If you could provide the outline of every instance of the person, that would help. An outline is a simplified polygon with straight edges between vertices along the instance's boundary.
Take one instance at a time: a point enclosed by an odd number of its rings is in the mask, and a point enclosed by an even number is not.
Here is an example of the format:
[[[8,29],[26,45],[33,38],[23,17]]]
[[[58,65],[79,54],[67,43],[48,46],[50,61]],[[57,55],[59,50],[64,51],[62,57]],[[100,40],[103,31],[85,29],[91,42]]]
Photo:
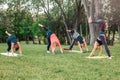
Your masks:
[[[100,19],[92,20],[92,19],[90,16],[88,20],[89,23],[93,23],[100,24],[100,29],[98,33],[98,37],[94,45],[94,47],[92,51],[89,56],[90,56],[90,57],[94,55],[94,53],[99,45],[102,45],[103,44],[109,59],[112,59],[110,54],[110,50],[109,49],[106,41],[105,32],[108,26],[107,21],[105,20]],[[99,55],[101,55],[102,51],[102,47],[100,46],[100,50]]]
[[[98,36],[96,40],[97,41],[95,41],[93,50],[92,51],[89,56],[91,57],[94,56],[95,51],[99,49],[99,53],[98,56],[101,56],[102,54],[102,42],[99,38]]]
[[[37,24],[44,29],[46,31],[47,35],[46,37],[48,41],[47,49],[47,53],[50,53],[50,45],[52,49],[52,53],[54,54],[55,52],[55,48],[58,46],[62,54],[63,52],[63,51],[59,40],[57,36],[49,29],[45,27],[41,24]]]
[[[87,52],[88,50],[87,45],[85,39],[84,40],[82,36],[80,36],[80,35],[76,30],[72,29],[73,30],[67,30],[67,31],[72,33],[72,43],[69,48],[69,50],[72,50],[73,46],[76,40],[79,47],[81,54],[83,52],[82,48],[85,47]]]
[[[15,36],[11,34],[7,31],[5,32],[8,36],[7,41],[8,48],[7,49],[8,56],[10,51],[10,49],[13,56],[14,56],[14,50],[19,51],[20,56],[22,56],[21,45],[20,47],[20,42],[18,42]]]

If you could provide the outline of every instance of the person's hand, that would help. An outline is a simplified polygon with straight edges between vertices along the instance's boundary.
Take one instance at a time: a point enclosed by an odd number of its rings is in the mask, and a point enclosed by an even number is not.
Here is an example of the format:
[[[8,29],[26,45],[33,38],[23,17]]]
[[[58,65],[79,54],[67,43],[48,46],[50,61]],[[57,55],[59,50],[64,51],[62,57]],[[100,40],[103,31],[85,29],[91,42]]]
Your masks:
[[[41,27],[45,27],[41,24],[37,24]]]
[[[92,18],[91,15],[88,19],[88,23],[92,23]]]
[[[7,31],[4,32],[9,36],[11,36],[11,34]]]
[[[66,30],[67,32],[71,32],[71,30]]]
[[[6,34],[9,32],[5,31]]]

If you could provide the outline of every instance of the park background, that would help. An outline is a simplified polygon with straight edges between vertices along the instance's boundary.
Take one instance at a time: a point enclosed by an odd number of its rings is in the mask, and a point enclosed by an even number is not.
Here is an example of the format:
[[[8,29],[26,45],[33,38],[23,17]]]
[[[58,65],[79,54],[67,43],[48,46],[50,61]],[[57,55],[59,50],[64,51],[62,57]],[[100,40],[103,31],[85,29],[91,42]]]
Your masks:
[[[100,79],[107,80],[119,80],[120,78],[119,59],[120,47],[120,10],[119,12],[120,6],[120,0],[0,0],[0,52],[5,52],[7,48],[7,44],[6,43],[7,36],[5,33],[6,30],[16,35],[17,38],[21,43],[23,53],[23,57],[11,57],[1,56],[0,54],[0,80],[102,80]],[[92,47],[96,39],[100,25],[92,23],[94,24],[89,24],[87,20],[90,15],[93,19],[106,19],[108,22],[109,27],[106,33],[106,37],[111,53],[112,56],[114,56],[112,60],[104,59],[93,60],[87,59],[85,58],[90,54],[88,53],[79,54],[77,53],[69,53],[65,52],[65,54],[59,54],[59,51],[57,55],[47,54],[46,51],[46,46],[47,42],[45,37],[46,37],[45,33],[42,29],[38,27],[38,23],[40,23],[47,27],[49,27],[58,37],[63,47],[64,48],[68,48],[71,43],[71,34],[66,32],[67,29],[76,29],[80,34],[82,36],[86,39],[89,49],[92,50]],[[103,49],[103,55],[106,55],[105,51]],[[78,49],[77,45],[76,47],[75,45],[74,49]]]

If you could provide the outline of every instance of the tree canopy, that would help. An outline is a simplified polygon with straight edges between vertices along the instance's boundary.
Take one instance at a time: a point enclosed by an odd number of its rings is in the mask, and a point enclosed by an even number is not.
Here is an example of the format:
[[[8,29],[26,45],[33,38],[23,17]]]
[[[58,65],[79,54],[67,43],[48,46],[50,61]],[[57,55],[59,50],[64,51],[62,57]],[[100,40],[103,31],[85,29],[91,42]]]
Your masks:
[[[6,30],[14,32],[14,33],[20,41],[21,40],[26,40],[27,42],[32,39],[33,43],[36,35],[40,44],[42,39],[44,41],[45,32],[42,29],[38,27],[38,23],[40,23],[47,27],[49,27],[53,32],[57,34],[57,35],[60,40],[60,42],[64,44],[71,43],[71,38],[70,33],[66,32],[66,29],[75,29],[85,37],[88,37],[85,39],[88,39],[88,42],[93,39],[90,39],[91,35],[95,32],[93,32],[89,35],[88,35],[91,30],[89,26],[87,21],[87,17],[88,17],[91,15],[96,15],[94,14],[89,14],[90,13],[91,13],[90,10],[94,13],[94,9],[96,9],[96,13],[97,15],[99,13],[99,9],[101,9],[101,16],[104,18],[109,20],[109,25],[112,26],[116,27],[116,29],[119,33],[120,34],[119,22],[120,16],[119,5],[120,1],[118,0],[107,0],[99,2],[99,0],[97,0],[95,3],[94,0],[88,1],[90,0],[0,0],[0,42],[4,42],[6,41],[6,37],[5,32]],[[86,7],[88,11],[86,12],[85,7],[84,5],[83,7],[82,1],[85,1]],[[99,8],[95,5],[99,3],[100,7]],[[90,8],[91,6],[93,7],[93,10],[92,11]],[[90,5],[93,3],[94,1],[94,5]],[[88,13],[88,15],[85,14]]]

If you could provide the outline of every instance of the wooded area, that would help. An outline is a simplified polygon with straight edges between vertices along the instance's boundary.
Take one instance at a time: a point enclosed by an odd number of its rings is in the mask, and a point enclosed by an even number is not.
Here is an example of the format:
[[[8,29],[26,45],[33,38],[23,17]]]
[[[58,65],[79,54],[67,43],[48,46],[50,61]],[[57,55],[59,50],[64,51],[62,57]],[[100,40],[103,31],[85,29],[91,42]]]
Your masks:
[[[70,29],[76,29],[81,35],[85,37],[88,44],[93,44],[96,39],[99,27],[95,27],[100,25],[90,24],[88,24],[88,20],[87,20],[89,16],[92,16],[92,18],[97,19],[105,19],[108,21],[109,27],[108,31],[107,32],[107,39],[109,43],[109,44],[113,44],[113,43],[115,39],[115,35],[117,35],[120,42],[120,22],[119,24],[120,18],[120,10],[119,12],[120,7],[119,2],[120,4],[120,0],[0,0],[0,43],[6,42],[6,38],[7,36],[5,33],[6,30],[10,31],[10,32],[15,34],[17,38],[21,41],[26,41],[26,43],[29,43],[29,41],[33,41],[34,45],[36,43],[42,44],[40,43],[46,43],[45,38],[45,33],[42,29],[38,27],[38,23],[40,23],[47,27],[48,27],[57,35],[60,40],[61,43],[64,44],[70,44],[71,42],[71,38],[70,33],[69,33],[65,30]],[[35,42],[35,39],[37,39],[37,42]]]

